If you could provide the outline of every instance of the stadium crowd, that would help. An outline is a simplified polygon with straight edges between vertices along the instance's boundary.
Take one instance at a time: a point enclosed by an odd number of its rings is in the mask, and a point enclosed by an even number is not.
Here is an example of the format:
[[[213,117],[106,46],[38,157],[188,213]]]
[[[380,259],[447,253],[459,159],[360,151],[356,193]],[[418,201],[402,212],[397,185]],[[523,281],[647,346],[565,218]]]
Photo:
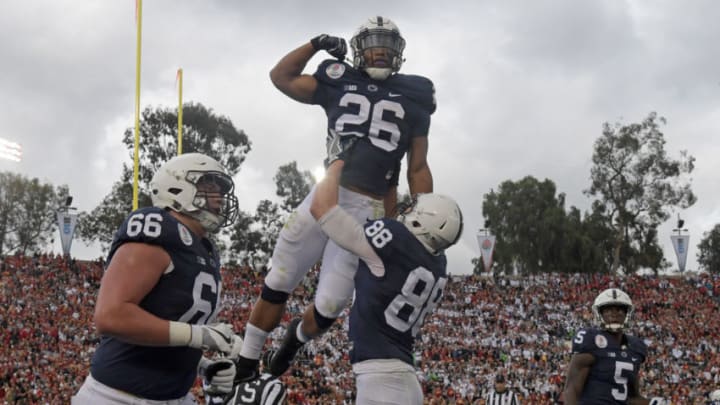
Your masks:
[[[576,330],[593,322],[590,305],[598,291],[611,286],[622,288],[630,294],[637,308],[631,333],[645,339],[650,348],[643,372],[641,392],[646,396],[670,399],[672,404],[704,404],[708,393],[720,386],[720,277],[703,274],[681,277],[582,275],[545,274],[519,278],[508,277],[454,276],[445,289],[445,296],[439,309],[428,321],[416,352],[416,361],[428,404],[479,404],[498,373],[506,375],[510,388],[521,394],[524,404],[555,404],[564,383],[563,376],[569,357],[570,340]],[[57,255],[0,257],[0,399],[9,404],[66,404],[85,378],[91,355],[98,341],[92,325],[92,313],[103,266],[102,261],[77,261]],[[348,359],[347,323],[343,322],[317,341],[308,344],[293,371],[282,377],[288,389],[289,404],[352,404],[354,383]],[[263,274],[246,266],[225,268],[224,279],[224,305],[219,318],[231,321],[239,332],[242,328],[259,293]],[[314,270],[290,301],[283,323],[299,313],[311,300],[316,274]],[[284,331],[280,327],[271,336],[278,343]],[[194,390],[202,402],[199,384]]]

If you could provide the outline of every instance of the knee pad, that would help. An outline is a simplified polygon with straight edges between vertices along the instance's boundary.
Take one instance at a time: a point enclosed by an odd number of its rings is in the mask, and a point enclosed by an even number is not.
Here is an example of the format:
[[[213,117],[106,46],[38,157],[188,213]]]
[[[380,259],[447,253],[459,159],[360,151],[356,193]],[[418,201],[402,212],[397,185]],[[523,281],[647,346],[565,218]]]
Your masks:
[[[317,308],[315,306],[313,309],[314,318],[317,325],[320,329],[325,330],[329,329],[332,325],[334,322],[336,318],[329,318],[324,316],[319,313]]]
[[[261,294],[261,298],[273,304],[282,304],[286,303],[289,297],[289,293],[281,291],[274,290],[269,287],[264,283]]]
[[[348,305],[350,300],[343,297],[339,297],[328,294],[321,294],[316,293],[314,303],[316,313],[316,317],[319,315],[327,319],[337,319],[339,316]],[[319,321],[317,325],[321,325]]]

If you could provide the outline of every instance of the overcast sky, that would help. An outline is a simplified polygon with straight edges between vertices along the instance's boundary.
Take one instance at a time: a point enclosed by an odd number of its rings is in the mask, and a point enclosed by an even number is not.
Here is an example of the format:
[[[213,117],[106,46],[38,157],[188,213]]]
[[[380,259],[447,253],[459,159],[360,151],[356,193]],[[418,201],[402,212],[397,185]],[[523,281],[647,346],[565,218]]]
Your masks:
[[[268,72],[283,55],[321,32],[348,38],[368,16],[381,15],[395,20],[407,42],[402,72],[424,75],[435,82],[438,106],[431,123],[429,161],[434,175],[436,191],[456,197],[464,212],[466,230],[460,243],[447,252],[452,274],[471,272],[470,258],[480,256],[475,234],[483,224],[481,206],[483,195],[503,182],[528,176],[555,181],[559,192],[567,193],[567,203],[585,210],[591,202],[581,191],[588,188],[593,142],[600,136],[602,122],[639,122],[652,110],[668,119],[664,130],[668,155],[675,159],[683,149],[697,158],[692,184],[699,202],[681,213],[691,234],[688,268],[696,268],[697,241],[720,220],[720,145],[717,128],[720,121],[720,54],[718,50],[720,1],[640,1],[508,0],[449,2],[418,0],[411,2],[369,1],[346,3],[334,1],[225,1],[145,0],[143,7],[142,76],[141,106],[177,107],[176,70],[184,68],[183,101],[200,103],[229,118],[249,135],[253,148],[235,180],[242,210],[253,212],[260,199],[275,199],[273,178],[279,166],[295,160],[301,170],[316,170],[324,158],[325,116],[320,107],[297,103],[273,88]],[[109,191],[130,154],[121,143],[123,131],[134,124],[136,32],[133,1],[30,0],[5,2],[0,13],[0,137],[22,144],[23,162],[0,161],[0,170],[17,172],[59,185],[68,184],[80,210],[91,211]],[[669,239],[675,216],[660,229],[660,241],[671,264],[677,263]],[[99,256],[99,250],[75,242],[72,253],[82,258]],[[311,73],[326,54],[318,53],[305,70]]]

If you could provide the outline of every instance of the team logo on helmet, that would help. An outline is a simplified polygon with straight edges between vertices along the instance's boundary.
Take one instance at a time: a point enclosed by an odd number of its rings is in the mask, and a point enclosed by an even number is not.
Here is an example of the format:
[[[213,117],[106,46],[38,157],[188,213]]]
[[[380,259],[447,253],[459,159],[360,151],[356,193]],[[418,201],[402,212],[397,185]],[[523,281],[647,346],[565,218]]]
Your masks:
[[[326,69],[326,73],[330,78],[335,79],[342,77],[345,71],[345,65],[340,63],[331,63]]]
[[[178,231],[180,238],[185,245],[190,246],[193,244],[193,239],[191,234],[187,228],[182,224],[178,222]]]

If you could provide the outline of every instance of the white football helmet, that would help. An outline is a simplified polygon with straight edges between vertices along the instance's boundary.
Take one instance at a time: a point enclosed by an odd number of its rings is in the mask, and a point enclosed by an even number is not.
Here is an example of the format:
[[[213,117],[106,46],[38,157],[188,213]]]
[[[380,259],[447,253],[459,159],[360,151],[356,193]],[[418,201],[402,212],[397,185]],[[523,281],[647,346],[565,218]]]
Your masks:
[[[353,66],[357,69],[365,70],[370,77],[376,80],[384,80],[392,74],[398,72],[403,62],[403,53],[405,46],[405,41],[401,35],[399,29],[396,24],[389,19],[377,16],[369,19],[359,27],[350,41],[350,45],[353,51]],[[378,47],[387,48],[390,59],[390,67],[378,67],[368,66],[364,53],[366,49]]]
[[[594,301],[592,306],[592,310],[596,323],[602,328],[612,332],[618,332],[629,327],[634,310],[634,306],[628,294],[617,288],[610,288],[601,292]],[[607,324],[601,314],[601,308],[606,306],[622,306],[626,308],[626,315],[622,324]]]
[[[710,403],[710,405],[720,405],[720,389],[718,389],[710,393],[709,397]]]
[[[398,221],[404,224],[417,238],[431,254],[437,255],[457,242],[462,234],[463,224],[462,213],[457,203],[452,199],[443,195],[432,193],[418,194],[413,200],[411,205],[398,215]]]
[[[174,157],[162,165],[156,172],[151,181],[151,197],[154,206],[173,210],[189,216],[200,222],[207,232],[216,232],[220,228],[233,224],[238,214],[238,201],[234,193],[234,182],[221,165],[211,157],[198,153],[188,153]]]

